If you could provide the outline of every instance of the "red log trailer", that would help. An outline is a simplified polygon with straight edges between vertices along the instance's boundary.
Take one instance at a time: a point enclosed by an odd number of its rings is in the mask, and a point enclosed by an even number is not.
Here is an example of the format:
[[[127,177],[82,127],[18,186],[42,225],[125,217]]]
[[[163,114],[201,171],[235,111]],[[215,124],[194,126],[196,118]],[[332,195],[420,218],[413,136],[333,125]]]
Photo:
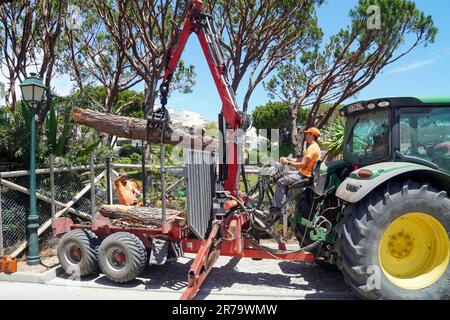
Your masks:
[[[227,80],[225,63],[210,15],[203,11],[203,0],[193,0],[186,18],[184,26],[169,50],[165,74],[160,88],[162,108],[164,112],[170,82],[189,38],[193,32],[197,35],[222,101],[222,109],[219,115],[219,126],[223,139],[223,145],[219,147],[219,167],[216,171],[216,160],[214,152],[193,150],[189,151],[187,165],[172,172],[185,176],[187,183],[187,200],[188,204],[187,225],[183,226],[177,221],[167,221],[163,208],[160,224],[146,228],[115,227],[109,219],[97,214],[91,225],[76,225],[68,218],[55,219],[53,223],[53,234],[65,234],[61,239],[58,250],[60,261],[65,270],[78,266],[81,276],[93,273],[99,264],[102,271],[113,281],[124,282],[132,280],[142,271],[151,255],[158,259],[154,251],[163,252],[164,258],[180,255],[184,252],[197,254],[188,274],[188,286],[180,299],[193,299],[220,255],[246,258],[267,259],[277,259],[313,262],[315,257],[305,249],[296,251],[287,251],[284,243],[279,241],[277,250],[261,246],[251,234],[253,228],[263,229],[268,228],[255,212],[252,197],[243,196],[239,191],[240,170],[244,167],[240,164],[237,132],[241,129],[245,131],[250,125],[249,116],[237,110],[235,95]],[[205,155],[215,160],[208,163],[204,161]]]

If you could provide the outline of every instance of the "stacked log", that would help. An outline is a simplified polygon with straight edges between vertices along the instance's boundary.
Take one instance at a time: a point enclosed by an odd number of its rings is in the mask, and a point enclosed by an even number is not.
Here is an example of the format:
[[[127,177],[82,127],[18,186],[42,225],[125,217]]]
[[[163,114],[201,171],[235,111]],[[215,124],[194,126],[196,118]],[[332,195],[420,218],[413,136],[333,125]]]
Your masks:
[[[141,207],[135,206],[113,205],[102,205],[98,210],[98,214],[104,217],[111,219],[114,226],[131,227],[159,226],[162,222],[162,209],[155,207]],[[185,225],[185,213],[181,211],[173,209],[166,209],[166,222],[172,222],[176,220],[182,225]]]

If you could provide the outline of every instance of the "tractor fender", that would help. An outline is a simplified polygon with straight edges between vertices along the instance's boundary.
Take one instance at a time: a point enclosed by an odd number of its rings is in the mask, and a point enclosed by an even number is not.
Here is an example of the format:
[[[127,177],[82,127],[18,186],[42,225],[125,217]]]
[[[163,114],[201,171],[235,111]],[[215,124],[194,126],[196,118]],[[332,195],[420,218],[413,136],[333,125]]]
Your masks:
[[[416,179],[429,181],[442,190],[450,192],[450,175],[423,165],[407,162],[383,162],[361,168],[352,172],[340,185],[336,192],[336,197],[348,203],[355,203],[361,200],[376,188],[393,179],[402,176],[403,179]],[[364,178],[359,175],[360,170],[368,170],[372,172],[372,176]]]

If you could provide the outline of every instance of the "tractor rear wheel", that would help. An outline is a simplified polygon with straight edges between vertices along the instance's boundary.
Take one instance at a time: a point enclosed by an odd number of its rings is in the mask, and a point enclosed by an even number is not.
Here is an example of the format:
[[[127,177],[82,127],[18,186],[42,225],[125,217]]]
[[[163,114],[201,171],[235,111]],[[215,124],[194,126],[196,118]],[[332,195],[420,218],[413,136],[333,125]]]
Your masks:
[[[125,232],[117,232],[107,237],[100,245],[98,254],[99,264],[102,271],[111,281],[118,283],[125,283],[133,280],[142,273],[147,262],[147,251],[141,240],[133,234]]]
[[[60,263],[65,272],[71,274],[78,274],[81,276],[85,276],[93,274],[98,268],[97,253],[99,242],[97,237],[92,231],[80,229],[75,229],[65,234],[59,241],[57,253]]]
[[[449,236],[450,230],[450,200],[445,191],[440,191],[426,184],[412,181],[402,183],[389,183],[384,189],[373,192],[361,202],[348,206],[345,210],[345,216],[338,228],[339,236],[336,245],[338,253],[338,267],[343,273],[345,281],[360,297],[367,299],[450,299],[450,268],[449,264],[450,250]]]

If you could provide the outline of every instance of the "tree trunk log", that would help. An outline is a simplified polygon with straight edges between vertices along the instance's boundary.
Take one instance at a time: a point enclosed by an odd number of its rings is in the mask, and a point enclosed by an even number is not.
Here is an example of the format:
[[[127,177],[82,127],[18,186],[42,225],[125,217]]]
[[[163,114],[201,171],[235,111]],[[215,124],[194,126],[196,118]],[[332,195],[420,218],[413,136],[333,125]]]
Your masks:
[[[102,216],[113,220],[118,219],[127,222],[131,224],[152,225],[160,225],[162,222],[162,215],[161,208],[153,207],[140,207],[134,206],[112,205],[103,205],[99,208],[98,213]],[[166,218],[167,222],[172,222],[176,220],[180,221],[185,221],[184,214],[185,213],[178,210],[170,209],[166,209]]]
[[[161,131],[159,128],[155,129],[149,129],[148,136],[148,140],[146,130],[147,124],[146,120],[135,118],[119,116],[76,107],[71,111],[71,116],[77,124],[86,125],[98,131],[112,135],[133,139],[148,141],[154,143],[161,143]],[[164,134],[163,142],[167,144],[179,146],[186,148],[201,149],[205,149],[207,146],[210,151],[215,147],[217,140],[203,135],[202,130],[192,130],[200,132],[189,132],[171,124],[168,126],[169,134]]]

